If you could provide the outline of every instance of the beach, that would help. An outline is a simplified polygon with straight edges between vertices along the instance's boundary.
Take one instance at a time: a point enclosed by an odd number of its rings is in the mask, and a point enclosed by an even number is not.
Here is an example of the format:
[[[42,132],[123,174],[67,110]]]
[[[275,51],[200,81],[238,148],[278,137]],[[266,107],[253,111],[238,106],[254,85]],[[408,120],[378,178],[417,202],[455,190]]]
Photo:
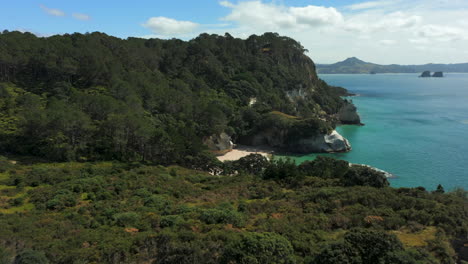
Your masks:
[[[267,147],[253,147],[241,145],[237,145],[235,148],[228,152],[224,154],[217,157],[220,161],[224,162],[225,161],[232,161],[237,160],[243,157],[247,156],[251,154],[259,154],[267,158],[268,159],[270,159],[273,154],[274,153],[272,149]]]

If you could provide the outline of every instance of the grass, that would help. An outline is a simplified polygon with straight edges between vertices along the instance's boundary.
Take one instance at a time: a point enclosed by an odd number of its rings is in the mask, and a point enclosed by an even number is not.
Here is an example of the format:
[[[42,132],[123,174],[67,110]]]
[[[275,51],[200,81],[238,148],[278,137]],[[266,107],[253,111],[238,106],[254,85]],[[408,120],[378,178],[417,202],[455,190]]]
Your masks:
[[[32,203],[26,202],[20,206],[8,208],[0,208],[0,213],[7,214],[11,214],[19,212],[23,212],[31,210],[35,207],[34,206]]]
[[[273,111],[269,113],[279,116],[283,118],[290,119],[298,119],[298,117],[286,114],[282,112],[277,111]]]
[[[13,189],[17,187],[15,186],[10,186],[4,185],[0,185],[0,191],[9,189]]]
[[[436,227],[431,226],[426,228],[419,232],[415,233],[408,233],[404,231],[393,231],[393,232],[400,240],[404,245],[406,247],[422,247],[427,245],[427,241],[433,240],[435,239],[435,235],[437,231]]]
[[[34,208],[34,206],[31,202],[30,204],[28,199],[26,197],[28,191],[34,188],[35,187],[31,187],[27,186],[28,187],[24,187],[21,191],[14,191],[14,194],[0,196],[0,200],[4,201],[3,202],[0,206],[0,213],[6,214],[10,214],[19,212],[23,212],[28,211]],[[11,208],[8,204],[8,201],[12,199],[21,198],[21,197],[26,198],[24,201],[21,205],[17,206],[11,206]],[[12,186],[0,185],[0,191],[5,190],[9,190],[16,189],[16,186]],[[6,202],[6,204],[2,204],[5,202]],[[9,208],[4,208],[7,207]]]

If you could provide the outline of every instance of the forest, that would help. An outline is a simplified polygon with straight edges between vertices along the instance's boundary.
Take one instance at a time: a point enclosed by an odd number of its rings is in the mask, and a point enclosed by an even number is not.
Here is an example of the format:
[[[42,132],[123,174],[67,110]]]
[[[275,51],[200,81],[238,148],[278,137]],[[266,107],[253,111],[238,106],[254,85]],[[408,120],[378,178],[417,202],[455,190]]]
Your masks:
[[[345,89],[329,86],[316,75],[315,66],[302,45],[290,38],[270,33],[238,40],[227,33],[223,36],[203,34],[189,41],[129,38],[121,39],[97,32],[86,34],[75,33],[42,38],[29,33],[3,31],[0,37],[0,263],[12,264],[81,263],[283,263],[327,264],[331,263],[368,264],[382,263],[433,264],[467,263],[468,193],[462,189],[446,191],[439,184],[434,191],[423,188],[392,188],[383,174],[367,167],[325,157],[298,164],[288,160],[251,155],[236,161],[220,163],[203,143],[203,138],[225,132],[237,143],[268,127],[289,128],[291,137],[331,131],[338,124],[335,115],[346,102],[341,96],[348,95]]]
[[[176,164],[190,166],[193,159],[204,159],[206,149],[202,143],[204,137],[226,132],[235,142],[277,122],[261,122],[274,111],[299,117],[307,121],[308,133],[331,130],[335,123],[333,116],[345,102],[340,96],[345,91],[329,86],[317,77],[314,64],[304,53],[305,49],[295,40],[272,33],[266,33],[261,36],[252,36],[245,40],[234,38],[228,34],[224,36],[203,34],[191,41],[128,38],[124,40],[98,33],[65,35],[39,38],[29,33],[4,32],[0,36],[0,151],[22,155],[33,155],[56,161],[93,161],[100,160],[147,161],[165,165]],[[301,97],[292,97],[295,91],[305,94]],[[252,97],[257,101],[254,105],[248,105]]]

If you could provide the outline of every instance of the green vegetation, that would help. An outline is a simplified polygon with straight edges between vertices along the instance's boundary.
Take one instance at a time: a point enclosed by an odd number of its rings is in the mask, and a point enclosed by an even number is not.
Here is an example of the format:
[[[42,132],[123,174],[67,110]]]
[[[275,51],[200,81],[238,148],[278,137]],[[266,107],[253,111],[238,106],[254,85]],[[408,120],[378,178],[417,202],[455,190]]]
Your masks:
[[[336,90],[317,78],[314,64],[304,53],[304,49],[297,41],[271,33],[250,37],[245,40],[234,38],[228,34],[224,36],[203,34],[191,41],[128,38],[124,40],[99,33],[66,35],[39,38],[29,33],[11,32],[4,31],[0,36],[0,152],[22,155],[33,155],[55,161],[93,161],[100,160],[145,161],[164,165],[177,164],[196,167],[209,158],[202,143],[202,138],[225,131],[235,141],[254,135],[265,128],[261,121],[267,119],[271,112],[301,118],[301,128],[309,129],[308,133],[328,130],[335,125],[330,117],[337,112],[344,102],[340,97],[342,90]],[[252,97],[257,101],[249,107]],[[270,47],[268,52],[262,51],[265,46]]]
[[[15,213],[14,209],[22,206],[21,202],[4,203],[0,206],[10,211],[0,213],[0,257],[7,263],[103,263],[455,263],[457,257],[449,242],[468,231],[467,197],[460,190],[454,193],[427,192],[422,188],[390,188],[382,173],[365,171],[365,167],[350,167],[347,162],[322,157],[298,166],[287,160],[269,162],[259,155],[252,155],[238,161],[226,163],[225,175],[217,176],[180,167],[150,166],[138,163],[38,163],[31,165],[7,165],[0,185],[9,187],[0,189],[0,200],[9,201],[21,197],[33,206]]]
[[[383,174],[364,166],[351,165],[347,162],[324,157],[298,165],[289,160],[268,160],[260,155],[251,155],[237,161],[220,163],[203,144],[204,138],[225,132],[237,142],[247,140],[261,132],[276,131],[289,141],[331,131],[335,125],[334,116],[346,101],[339,97],[348,94],[344,88],[330,86],[316,77],[314,64],[304,53],[304,48],[294,40],[271,33],[242,40],[234,37],[203,34],[191,41],[128,38],[124,40],[98,33],[65,35],[40,38],[28,33],[4,31],[0,36],[0,153],[8,157],[0,156],[0,263],[155,263],[349,263],[356,264],[395,263],[454,263],[468,231],[467,195],[464,189],[446,193],[441,185],[433,193],[421,188],[392,188]]]

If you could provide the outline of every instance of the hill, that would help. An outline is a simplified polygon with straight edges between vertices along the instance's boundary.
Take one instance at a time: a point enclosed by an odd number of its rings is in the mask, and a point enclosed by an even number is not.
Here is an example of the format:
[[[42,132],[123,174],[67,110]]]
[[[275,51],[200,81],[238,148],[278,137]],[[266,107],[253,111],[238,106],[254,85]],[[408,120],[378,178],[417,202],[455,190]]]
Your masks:
[[[436,64],[412,65],[399,65],[395,64],[389,65],[382,65],[366,62],[354,57],[332,64],[317,64],[317,73],[329,74],[340,73],[345,74],[349,73],[354,74],[358,73],[362,74],[369,73],[420,73],[425,71],[438,72],[468,72],[468,63],[450,64]]]
[[[33,155],[57,161],[118,159],[124,161],[149,161],[161,164],[195,164],[194,160],[206,159],[204,142],[210,139],[216,141],[251,142],[256,135],[271,128],[284,136],[280,141],[265,137],[257,144],[267,144],[290,150],[299,138],[292,132],[300,130],[303,136],[318,137],[330,134],[337,122],[335,116],[347,102],[340,97],[346,90],[329,86],[316,76],[314,62],[304,54],[305,49],[295,40],[272,33],[250,37],[245,40],[234,38],[228,34],[224,36],[203,34],[189,41],[129,38],[125,40],[99,33],[65,35],[39,38],[31,33],[5,32],[0,37],[0,135],[0,152]],[[293,122],[284,122],[278,127],[280,115],[270,115],[276,111],[298,118]],[[218,152],[225,149],[211,149]]]

